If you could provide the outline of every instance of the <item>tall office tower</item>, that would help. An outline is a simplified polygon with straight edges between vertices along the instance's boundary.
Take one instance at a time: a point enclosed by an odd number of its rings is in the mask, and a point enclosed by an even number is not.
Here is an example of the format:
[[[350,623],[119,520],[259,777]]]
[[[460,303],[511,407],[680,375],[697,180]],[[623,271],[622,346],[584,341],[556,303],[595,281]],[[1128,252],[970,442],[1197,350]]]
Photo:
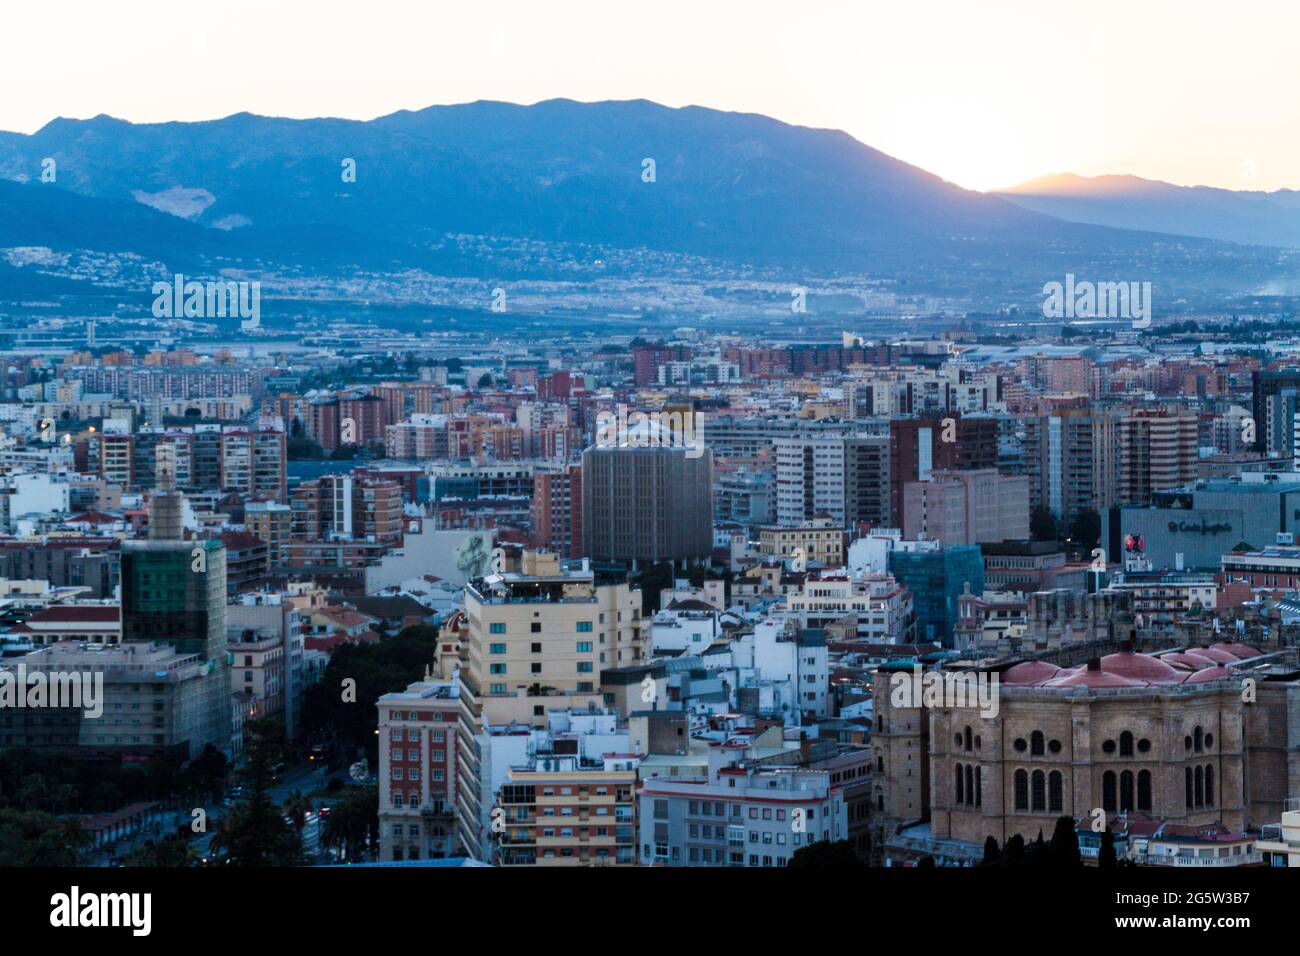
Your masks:
[[[188,741],[188,757],[194,757],[209,743],[228,754],[231,750],[231,691],[227,658],[226,567],[225,546],[218,540],[204,541],[154,538],[147,540],[130,540],[122,542],[120,587],[124,644],[151,644],[171,646],[185,660],[171,672],[160,672],[154,678],[164,682],[186,678],[187,712],[193,725],[182,730],[172,727],[173,734]],[[166,493],[151,517],[151,524],[172,534],[180,523],[175,516],[184,499],[177,493]]]
[[[890,422],[890,526],[901,527],[904,522],[904,486],[911,482],[927,480],[932,469],[979,469],[996,468],[998,459],[998,420],[990,416],[959,416],[955,414],[942,418],[897,419]]]
[[[1150,504],[1153,492],[1182,487],[1195,481],[1198,455],[1198,417],[1190,412],[1163,410],[1139,410],[1120,420],[1119,435],[1120,442],[1118,504],[1143,506]]]
[[[616,447],[591,446],[582,456],[582,535],[584,555],[596,561],[628,564],[703,559],[711,554],[713,542],[712,450],[701,447],[637,447],[629,445]]]
[[[1252,412],[1256,427],[1255,451],[1265,454],[1271,454],[1270,443],[1277,449],[1284,440],[1284,436],[1291,428],[1292,417],[1285,414],[1285,403],[1270,401],[1288,391],[1293,395],[1300,390],[1300,368],[1290,367],[1274,370],[1258,370],[1252,373]]]
[[[1030,482],[1030,509],[1044,507],[1060,518],[1071,520],[1082,511],[1091,510],[1103,513],[1116,503],[1119,468],[1119,424],[1125,409],[1061,408],[1056,414],[1028,419],[1025,424],[1024,471]]]
[[[554,551],[567,558],[581,558],[582,546],[582,473],[580,464],[570,464],[559,468],[537,472],[534,477],[532,498],[530,508],[530,526],[532,540],[541,548]]]

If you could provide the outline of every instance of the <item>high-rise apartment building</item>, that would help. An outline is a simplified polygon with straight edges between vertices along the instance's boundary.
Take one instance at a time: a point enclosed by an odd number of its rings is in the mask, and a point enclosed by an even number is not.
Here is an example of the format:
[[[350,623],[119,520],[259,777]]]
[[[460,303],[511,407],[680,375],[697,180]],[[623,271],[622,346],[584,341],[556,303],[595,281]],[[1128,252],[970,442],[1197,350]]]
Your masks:
[[[459,840],[462,851],[479,859],[491,859],[491,738],[487,727],[513,722],[545,728],[548,710],[559,707],[582,708],[603,706],[601,670],[635,664],[643,658],[646,638],[642,636],[641,593],[624,582],[599,584],[590,570],[562,566],[556,554],[528,551],[505,557],[505,571],[469,582],[464,593],[467,637],[461,648],[465,664],[461,671],[459,771],[463,783],[456,792]]]
[[[1025,424],[1024,469],[1029,481],[1030,509],[1045,507],[1060,519],[1073,520],[1081,511],[1092,510],[1103,513],[1116,502],[1119,467],[1119,425],[1123,410],[1090,407],[1060,409],[1055,414],[1028,419]]]
[[[555,553],[526,551],[510,561],[514,569],[471,582],[466,589],[465,607],[469,629],[467,677],[481,692],[492,722],[528,721],[541,716],[521,703],[529,698],[598,693],[601,669],[634,664],[643,656],[641,594],[626,583],[597,584],[592,571],[563,566]]]
[[[862,522],[878,525],[887,523],[889,516],[890,463],[889,439],[883,436],[823,434],[780,438],[774,442],[776,462],[776,515],[778,524],[793,526],[805,524],[820,515],[826,515],[842,528]]]
[[[998,457],[998,421],[992,416],[954,416],[938,419],[897,419],[890,422],[890,527],[903,527],[905,515],[904,488],[908,483],[927,480],[933,469],[996,469]]]
[[[331,475],[299,484],[293,494],[291,503],[293,536],[314,540],[355,540],[381,542],[396,542],[401,540],[404,523],[401,485],[395,481],[357,479],[350,475]]]
[[[292,509],[290,505],[267,501],[246,502],[245,509],[245,523],[250,533],[266,543],[268,550],[268,560],[273,567],[284,564],[287,556],[287,549],[292,537]]]
[[[1198,455],[1198,419],[1194,413],[1160,410],[1139,410],[1119,422],[1119,460],[1118,503],[1124,505],[1146,505],[1151,503],[1151,493],[1186,486],[1195,480]]]
[[[565,558],[579,558],[582,553],[582,472],[579,464],[571,464],[552,470],[541,470],[534,475],[533,492],[530,509],[530,527],[533,542],[541,549],[555,551]]]

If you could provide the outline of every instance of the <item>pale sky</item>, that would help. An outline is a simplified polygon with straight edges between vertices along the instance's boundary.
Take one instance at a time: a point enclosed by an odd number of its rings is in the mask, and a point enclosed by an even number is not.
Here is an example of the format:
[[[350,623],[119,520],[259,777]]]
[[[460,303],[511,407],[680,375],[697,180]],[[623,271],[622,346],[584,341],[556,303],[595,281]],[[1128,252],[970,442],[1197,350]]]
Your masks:
[[[0,33],[0,129],[32,132],[57,116],[85,118],[104,112],[134,122],[211,119],[242,111],[294,117],[333,116],[366,119],[402,109],[491,98],[526,103],[559,96],[583,100],[646,98],[672,106],[696,105],[766,114],[788,122],[841,129],[877,148],[969,188],[988,189],[1055,172],[1128,173],[1179,183],[1257,189],[1300,188],[1300,56],[1300,5],[1286,0],[1087,0],[842,0],[689,0],[405,0],[222,0],[64,0],[58,4],[7,2]]]

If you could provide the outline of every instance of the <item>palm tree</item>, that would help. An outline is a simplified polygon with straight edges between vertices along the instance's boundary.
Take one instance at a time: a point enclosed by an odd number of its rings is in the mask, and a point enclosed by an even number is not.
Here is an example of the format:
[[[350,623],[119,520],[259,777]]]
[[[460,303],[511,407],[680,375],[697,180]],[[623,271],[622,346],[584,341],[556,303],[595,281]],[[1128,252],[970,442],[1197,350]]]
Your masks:
[[[61,818],[56,829],[57,834],[64,844],[73,854],[78,862],[93,841],[91,835],[85,830],[82,818],[73,816]]]
[[[283,804],[284,813],[291,818],[292,824],[295,830],[301,833],[305,826],[307,814],[312,810],[312,803],[301,791],[296,789],[286,798]]]
[[[377,788],[372,786],[351,788],[344,798],[335,805],[326,819],[322,834],[322,841],[325,845],[339,848],[347,860],[352,861],[363,859],[369,846],[375,842],[378,820],[378,807]]]
[[[149,840],[142,846],[131,851],[125,859],[125,865],[133,867],[177,868],[195,866],[199,859],[197,851],[184,840],[173,834],[169,834],[158,841]]]

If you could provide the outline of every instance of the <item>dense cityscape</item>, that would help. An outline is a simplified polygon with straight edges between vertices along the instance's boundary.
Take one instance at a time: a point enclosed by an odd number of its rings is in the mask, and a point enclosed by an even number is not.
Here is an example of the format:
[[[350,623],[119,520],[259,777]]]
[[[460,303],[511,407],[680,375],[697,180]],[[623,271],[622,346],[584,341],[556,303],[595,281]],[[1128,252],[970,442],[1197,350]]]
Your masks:
[[[984,345],[963,320],[931,316],[931,337],[782,343],[682,328],[657,339],[608,337],[602,345],[409,339],[401,349],[124,348],[95,344],[5,357],[0,541],[6,710],[0,717],[0,819],[6,863],[99,865],[354,864],[665,867],[797,865],[810,854],[845,853],[870,866],[975,866],[1024,854],[1067,819],[1080,860],[1097,866],[1286,866],[1300,849],[1292,748],[1300,630],[1300,476],[1293,464],[1300,419],[1300,358],[1289,334],[1244,344],[1122,328],[1105,342],[1039,335]],[[37,688],[94,679],[98,710],[23,706]],[[992,698],[953,699],[944,686],[991,684]]]
[[[1284,869],[1300,868],[1300,213],[1294,43],[1300,10],[1283,4],[916,2],[478,3],[70,0],[5,10],[0,36],[0,246],[0,862],[10,934],[248,946],[442,945],[449,930],[478,950],[513,943],[667,942],[728,933],[727,945],[774,945],[770,921],[821,937],[846,928],[937,934],[941,911],[1023,938],[1168,929],[1221,934],[1289,923]]]

